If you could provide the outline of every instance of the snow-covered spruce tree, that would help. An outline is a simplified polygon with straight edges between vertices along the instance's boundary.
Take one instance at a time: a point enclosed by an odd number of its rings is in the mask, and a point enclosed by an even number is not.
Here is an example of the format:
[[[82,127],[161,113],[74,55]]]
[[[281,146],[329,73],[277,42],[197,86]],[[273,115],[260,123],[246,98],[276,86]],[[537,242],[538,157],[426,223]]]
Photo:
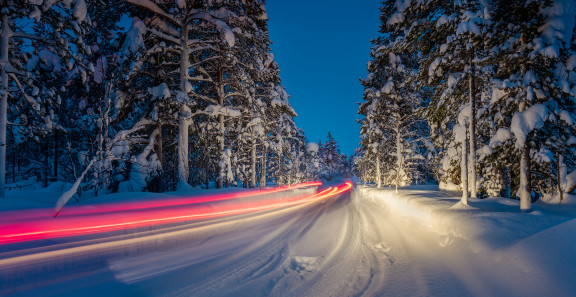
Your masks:
[[[557,154],[556,162],[557,174],[557,178],[558,182],[557,185],[559,197],[559,201],[563,203],[564,197],[563,193],[572,193],[576,188],[576,161],[573,154],[570,154],[571,158],[566,158],[566,155]],[[572,40],[570,43],[571,54],[566,63],[567,76],[566,79],[568,82],[572,94],[576,94],[576,26],[573,27]],[[572,144],[574,139],[570,138],[566,144]]]
[[[90,20],[86,13],[86,4],[85,0],[64,1],[3,0],[0,13],[1,20],[0,49],[1,79],[2,79],[0,109],[0,197],[4,197],[6,174],[7,123],[19,118],[30,123],[40,123],[28,130],[37,130],[44,138],[61,128],[55,123],[53,107],[58,104],[60,90],[56,81],[61,80],[63,71],[72,68],[77,61],[72,57],[78,52],[70,49],[73,44],[81,45],[82,27],[89,24]],[[26,113],[17,105],[22,106],[21,101],[26,101],[27,109],[33,117],[25,120],[20,117]],[[50,81],[43,80],[47,71],[53,71],[54,76]],[[9,105],[9,97],[15,99]],[[48,174],[45,170],[44,177]]]
[[[313,142],[306,143],[306,171],[308,174],[308,180],[317,180],[319,177],[319,171],[320,161],[318,155],[319,148],[318,144]]]
[[[324,179],[330,181],[336,177],[342,174],[342,160],[340,151],[339,146],[331,134],[331,132],[328,132],[327,137],[324,143],[320,145],[318,155],[320,159],[320,176]]]
[[[360,181],[365,184],[369,184],[371,182],[370,177],[373,176],[371,171],[370,171],[373,166],[369,159],[364,157],[366,153],[366,147],[362,146],[355,149],[355,157],[353,161],[353,168],[356,176],[358,176]]]
[[[116,191],[120,181],[124,180],[129,159],[129,151],[124,150],[126,143],[112,144],[113,150],[107,150],[108,143],[115,135],[119,131],[131,128],[134,122],[128,123],[122,115],[126,112],[119,104],[122,98],[118,91],[120,83],[124,78],[119,73],[119,64],[121,58],[118,54],[121,45],[120,40],[122,36],[117,25],[123,13],[118,8],[119,0],[100,1],[87,7],[87,17],[91,19],[90,27],[83,28],[78,43],[77,59],[86,67],[76,67],[71,70],[75,75],[66,82],[67,88],[66,96],[59,111],[62,124],[67,131],[60,137],[68,152],[67,161],[70,161],[70,155],[82,154],[84,159],[97,158],[92,170],[92,177],[87,179],[84,187],[93,189],[96,196],[101,191]],[[77,172],[83,170],[81,164],[86,162],[66,162],[64,180],[69,182],[78,179]]]
[[[277,65],[273,64],[273,57],[270,53],[270,41],[268,35],[266,10],[262,1],[246,1],[238,14],[244,16],[242,22],[232,23],[236,36],[236,46],[231,49],[231,53],[237,60],[236,74],[232,78],[231,83],[236,91],[236,95],[232,99],[236,107],[242,111],[242,116],[234,120],[230,123],[240,129],[238,135],[231,145],[236,148],[237,160],[245,170],[241,170],[243,177],[243,186],[256,187],[258,180],[257,175],[259,167],[261,172],[260,180],[266,175],[261,173],[265,168],[266,135],[273,119],[270,115],[276,85],[280,83]]]
[[[414,48],[423,47],[419,77],[421,85],[432,88],[436,92],[428,106],[426,114],[437,142],[450,142],[454,135],[443,130],[449,129],[456,124],[455,120],[459,117],[458,113],[464,113],[468,125],[469,149],[461,146],[462,152],[461,157],[469,156],[469,169],[460,171],[469,171],[470,191],[473,197],[477,195],[476,169],[477,119],[478,85],[488,81],[490,73],[489,68],[478,67],[478,63],[486,56],[482,41],[490,18],[489,7],[485,7],[484,2],[470,0],[451,3],[445,3],[439,6],[425,7],[424,17],[419,20],[420,24],[415,25],[410,31],[407,38]],[[420,31],[424,28],[430,28],[430,31]],[[455,157],[448,154],[448,159]],[[450,138],[441,139],[446,136]]]
[[[419,115],[417,111],[421,104],[422,97],[416,89],[416,72],[418,67],[415,52],[408,51],[404,38],[405,33],[404,28],[396,25],[404,19],[392,0],[383,2],[381,19],[382,23],[380,30],[383,36],[373,41],[374,45],[371,55],[373,60],[368,63],[369,76],[361,82],[365,88],[364,98],[366,102],[360,106],[359,113],[366,116],[363,129],[362,144],[370,146],[365,157],[374,154],[376,158],[375,163],[375,171],[377,187],[381,185],[382,174],[386,184],[398,186],[410,183],[418,166],[406,166],[416,160],[412,158],[412,148],[417,142],[421,142],[428,136],[423,120]],[[391,147],[395,147],[393,155],[382,156],[382,151]]]
[[[304,157],[295,151],[302,152],[306,151],[304,147],[306,143],[302,130],[296,127],[294,122],[293,115],[286,113],[281,113],[279,118],[274,123],[273,129],[270,131],[269,154],[269,160],[268,165],[271,178],[276,181],[276,184],[292,184],[294,181],[293,177],[301,168],[295,165],[302,162],[299,160],[294,160],[295,157]],[[281,92],[285,95],[287,93]]]
[[[493,94],[489,109],[493,111],[498,129],[490,142],[495,147],[505,145],[510,142],[514,142],[514,153],[520,154],[519,185],[516,194],[520,199],[521,210],[530,211],[532,207],[532,191],[541,192],[551,190],[552,184],[547,187],[539,186],[535,189],[536,182],[531,179],[536,167],[545,168],[537,171],[547,171],[554,175],[551,163],[563,163],[561,156],[572,155],[573,150],[575,107],[574,93],[567,79],[573,72],[573,38],[576,9],[576,5],[573,1],[553,0],[524,2],[526,1],[500,0],[494,2],[494,25],[496,34],[489,40],[497,67]]]
[[[358,121],[361,125],[361,140],[360,144],[361,154],[361,162],[359,158],[357,164],[362,164],[361,168],[367,184],[369,178],[374,181],[377,187],[382,187],[382,164],[388,164],[384,158],[390,159],[390,155],[384,153],[390,149],[384,145],[383,124],[381,115],[385,113],[384,105],[380,102],[379,98],[374,96],[377,92],[371,92],[366,89],[364,95],[366,102],[360,105],[358,113],[366,117]]]

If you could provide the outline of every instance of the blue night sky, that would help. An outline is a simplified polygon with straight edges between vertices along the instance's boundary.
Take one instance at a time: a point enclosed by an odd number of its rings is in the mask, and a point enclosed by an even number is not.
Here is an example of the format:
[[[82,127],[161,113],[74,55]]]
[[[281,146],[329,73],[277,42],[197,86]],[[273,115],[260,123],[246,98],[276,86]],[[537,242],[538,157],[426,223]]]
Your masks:
[[[298,114],[296,124],[305,131],[308,141],[324,140],[329,130],[344,153],[351,154],[358,145],[360,125],[354,121],[361,117],[357,113],[358,107],[356,103],[362,101],[363,88],[358,80],[367,76],[366,64],[369,60],[370,40],[378,36],[380,0],[364,0],[354,1],[332,0],[268,0],[266,6],[269,19],[269,30],[274,56],[280,67],[282,81],[289,95],[291,104]]]

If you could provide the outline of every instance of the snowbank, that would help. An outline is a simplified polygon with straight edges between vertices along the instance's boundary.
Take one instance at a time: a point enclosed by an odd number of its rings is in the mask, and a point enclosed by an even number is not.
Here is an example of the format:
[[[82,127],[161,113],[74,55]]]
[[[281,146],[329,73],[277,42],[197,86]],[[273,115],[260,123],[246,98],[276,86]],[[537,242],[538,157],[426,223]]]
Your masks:
[[[539,201],[534,204],[532,213],[520,213],[519,201],[504,198],[470,199],[470,207],[459,203],[459,197],[427,187],[413,187],[402,190],[397,194],[390,190],[360,187],[354,194],[359,201],[371,202],[382,207],[386,215],[399,219],[406,228],[416,228],[430,231],[438,236],[438,244],[443,247],[458,246],[449,250],[454,259],[465,259],[470,257],[461,247],[468,245],[473,252],[473,258],[465,261],[475,263],[474,272],[482,275],[484,284],[490,284],[501,296],[572,296],[576,290],[576,283],[572,280],[576,272],[576,252],[576,238],[574,234],[576,230],[576,214],[572,197],[567,198],[568,202],[563,204],[550,203]],[[467,269],[469,263],[455,266],[463,271]],[[475,274],[462,275],[463,279]]]
[[[460,197],[450,193],[438,191],[436,186],[415,186],[400,191],[396,194],[393,190],[389,190],[361,187],[356,190],[362,197],[380,205],[391,215],[400,217],[408,223],[421,226],[439,235],[457,237],[467,240],[477,248],[481,249],[506,246],[555,226],[576,218],[576,214],[570,205],[562,205],[547,203],[540,201],[535,203],[532,213],[525,214],[520,212],[519,201],[506,198],[470,199],[470,205],[466,206],[460,203]]]
[[[520,213],[519,201],[504,198],[470,199],[470,206],[461,205],[458,197],[426,187],[413,187],[402,190],[396,195],[394,191],[363,187],[355,191],[358,201],[371,202],[381,206],[385,214],[399,220],[406,234],[418,234],[413,228],[430,231],[437,235],[437,244],[449,253],[454,261],[453,268],[460,273],[460,278],[471,283],[480,283],[491,288],[500,296],[573,296],[576,291],[576,284],[573,279],[576,274],[576,238],[574,234],[576,230],[576,214],[571,200],[564,204],[553,204],[540,201],[534,204],[532,213]],[[465,246],[469,247],[473,254],[467,253]]]

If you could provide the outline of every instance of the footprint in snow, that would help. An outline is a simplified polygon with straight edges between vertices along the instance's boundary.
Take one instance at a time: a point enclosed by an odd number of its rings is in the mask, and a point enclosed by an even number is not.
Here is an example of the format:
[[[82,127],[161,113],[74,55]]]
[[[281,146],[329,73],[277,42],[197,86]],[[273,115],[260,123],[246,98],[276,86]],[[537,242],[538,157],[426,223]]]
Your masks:
[[[313,257],[299,256],[295,256],[289,258],[288,268],[298,273],[299,274],[303,274],[307,272],[310,272],[318,270],[320,266],[322,261],[322,257]]]
[[[381,255],[382,259],[387,259],[391,265],[394,262],[389,254],[392,249],[388,244],[384,242],[380,242],[371,246],[371,247],[376,253]]]
[[[445,247],[449,246],[453,243],[453,239],[452,236],[448,235],[445,235],[440,238],[439,244],[441,247]]]
[[[374,245],[373,244],[373,249],[375,249],[375,250],[386,254],[390,252],[391,250],[391,248],[387,243],[381,242]]]

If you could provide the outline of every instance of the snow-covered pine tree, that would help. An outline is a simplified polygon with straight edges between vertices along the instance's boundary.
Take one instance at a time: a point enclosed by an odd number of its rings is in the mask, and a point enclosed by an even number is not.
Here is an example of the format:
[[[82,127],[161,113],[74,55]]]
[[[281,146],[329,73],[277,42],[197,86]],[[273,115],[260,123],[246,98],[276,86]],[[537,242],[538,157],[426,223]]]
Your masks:
[[[320,176],[324,179],[330,181],[342,173],[341,170],[341,154],[339,146],[331,134],[331,132],[328,132],[325,142],[321,145],[319,149],[320,167]]]
[[[394,1],[383,1],[380,32],[382,36],[373,41],[372,60],[368,63],[369,76],[361,82],[365,88],[364,98],[366,102],[360,106],[359,113],[366,116],[362,130],[363,138],[361,145],[371,147],[366,149],[364,157],[374,155],[376,181],[377,186],[381,186],[381,179],[383,175],[386,184],[398,186],[410,183],[415,173],[410,170],[419,168],[415,166],[407,166],[413,146],[418,142],[422,143],[427,134],[423,120],[417,112],[422,102],[422,97],[416,88],[416,72],[418,68],[416,51],[410,51],[405,41],[405,29],[397,24],[404,21],[403,15]],[[391,147],[396,148],[391,154],[381,154]]]
[[[192,113],[190,107],[193,103],[193,99],[206,99],[211,102],[217,103],[214,99],[198,94],[194,91],[194,82],[207,80],[209,78],[192,76],[192,69],[196,70],[198,65],[208,59],[222,59],[222,49],[234,46],[235,39],[232,30],[224,20],[234,17],[234,13],[223,5],[216,10],[198,1],[179,0],[174,2],[158,3],[148,0],[126,0],[126,2],[131,3],[144,9],[151,17],[142,21],[138,19],[134,21],[135,37],[128,46],[139,49],[143,44],[143,34],[149,34],[160,40],[164,41],[165,45],[160,42],[151,50],[160,50],[164,46],[168,46],[167,50],[175,53],[180,59],[173,64],[177,70],[177,85],[159,84],[160,89],[155,89],[165,97],[170,97],[172,93],[179,105],[178,116],[178,147],[177,158],[179,187],[183,187],[188,184],[189,174],[189,152],[188,148],[190,120]],[[223,113],[221,108],[217,110],[213,108],[210,112]],[[150,54],[149,48],[146,54]],[[216,52],[206,52],[212,50]]]
[[[434,6],[424,7],[425,12],[420,18],[419,23],[412,28],[407,39],[411,41],[412,49],[423,48],[421,64],[419,75],[421,85],[432,88],[436,93],[428,106],[426,114],[432,128],[433,135],[440,142],[447,142],[440,135],[452,137],[453,133],[445,133],[445,129],[451,129],[460,113],[466,118],[470,148],[462,148],[462,156],[469,153],[470,159],[469,173],[470,179],[470,190],[473,197],[477,195],[476,171],[477,117],[477,89],[479,85],[488,81],[490,76],[490,68],[481,68],[476,65],[486,57],[482,41],[490,18],[489,7],[485,6],[483,1],[468,0]],[[432,29],[428,31],[421,31],[421,26]]]
[[[84,151],[84,158],[94,156],[98,158],[94,165],[92,172],[93,176],[85,186],[94,190],[96,196],[101,191],[116,191],[120,181],[124,180],[129,159],[129,154],[125,147],[126,143],[113,144],[113,151],[106,150],[108,143],[115,135],[117,131],[131,128],[134,123],[126,123],[121,115],[126,111],[118,105],[120,96],[117,91],[123,77],[119,73],[119,66],[120,58],[118,54],[121,44],[118,23],[123,13],[118,6],[122,4],[117,0],[109,0],[96,3],[88,2],[87,15],[91,19],[90,27],[83,28],[82,38],[78,38],[81,43],[76,57],[86,69],[75,67],[71,71],[78,74],[75,78],[71,78],[66,82],[68,89],[63,105],[59,110],[61,120],[66,130],[65,134],[60,137],[67,145],[70,154],[77,154]],[[78,178],[76,171],[84,169],[76,162],[67,162],[65,181],[72,181]],[[79,168],[70,168],[74,166]]]
[[[87,6],[85,0],[52,1],[14,0],[4,0],[1,5],[0,18],[1,25],[0,42],[1,85],[0,118],[0,197],[4,197],[6,176],[6,154],[7,144],[6,140],[8,117],[21,118],[22,110],[15,106],[8,106],[8,96],[26,102],[27,108],[41,124],[39,128],[45,132],[40,133],[46,135],[59,129],[58,125],[53,125],[55,120],[53,106],[58,104],[59,93],[61,91],[53,81],[42,81],[42,71],[53,71],[56,77],[66,69],[70,69],[78,61],[73,58],[74,54],[83,50],[81,39],[83,27],[90,24],[90,19],[86,14]],[[75,45],[76,49],[71,51],[71,45]]]
[[[530,211],[532,207],[532,191],[540,192],[544,190],[533,188],[537,184],[532,178],[536,166],[552,169],[550,165],[555,158],[562,163],[560,156],[569,155],[573,148],[575,109],[574,93],[567,79],[573,69],[570,60],[574,53],[572,44],[576,11],[576,5],[573,1],[555,0],[529,1],[499,0],[494,2],[494,30],[499,34],[494,34],[489,40],[497,67],[493,93],[490,104],[490,108],[494,114],[498,129],[490,141],[493,147],[504,145],[510,141],[514,143],[514,153],[520,154],[519,185],[516,195],[520,198],[520,207],[522,211]]]
[[[319,148],[318,144],[313,142],[306,143],[306,156],[305,161],[306,166],[307,180],[318,180],[319,176],[319,172],[320,160],[318,156],[318,152]]]
[[[361,169],[365,178],[365,183],[369,179],[374,181],[377,187],[382,187],[382,164],[390,163],[385,158],[390,159],[390,155],[385,153],[389,148],[384,145],[385,141],[383,133],[384,126],[381,115],[385,113],[384,105],[380,102],[377,92],[373,92],[369,89],[365,89],[364,96],[366,102],[360,105],[358,113],[366,117],[358,121],[361,125],[361,138],[360,147],[361,151],[360,158],[357,162],[362,169]],[[366,80],[370,80],[374,76],[380,76],[380,72],[371,72]]]

